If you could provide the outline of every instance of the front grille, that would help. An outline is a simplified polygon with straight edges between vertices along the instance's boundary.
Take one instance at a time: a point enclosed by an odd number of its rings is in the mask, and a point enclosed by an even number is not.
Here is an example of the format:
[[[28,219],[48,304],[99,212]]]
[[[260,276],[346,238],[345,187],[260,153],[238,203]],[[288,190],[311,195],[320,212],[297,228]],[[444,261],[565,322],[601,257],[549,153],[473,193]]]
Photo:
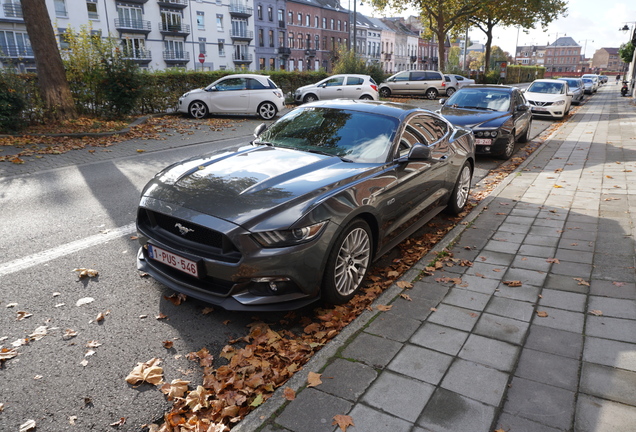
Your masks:
[[[553,105],[553,102],[547,102],[531,101],[527,101],[532,105],[542,107],[549,106]]]
[[[218,231],[164,214],[145,209],[139,209],[138,218],[138,225],[141,232],[151,239],[156,239],[176,249],[226,262],[239,262],[241,254],[229,238]]]

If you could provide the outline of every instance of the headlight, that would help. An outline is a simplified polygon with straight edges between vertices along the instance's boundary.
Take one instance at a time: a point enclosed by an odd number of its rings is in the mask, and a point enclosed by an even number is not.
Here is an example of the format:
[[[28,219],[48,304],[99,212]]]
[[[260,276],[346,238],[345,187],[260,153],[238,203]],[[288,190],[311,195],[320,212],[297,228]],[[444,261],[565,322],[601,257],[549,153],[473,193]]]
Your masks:
[[[557,106],[564,105],[565,103],[565,101],[564,100],[560,100],[555,102],[554,103],[553,105]]]
[[[282,92],[278,91],[274,91],[274,95],[278,98],[283,98],[283,96]]]
[[[184,98],[188,96],[189,94],[189,92],[184,93],[181,97],[182,98]]]
[[[304,227],[287,230],[276,230],[272,231],[256,232],[251,235],[264,247],[282,247],[295,245],[310,241],[317,237],[323,230],[327,224],[327,220],[319,223]]]

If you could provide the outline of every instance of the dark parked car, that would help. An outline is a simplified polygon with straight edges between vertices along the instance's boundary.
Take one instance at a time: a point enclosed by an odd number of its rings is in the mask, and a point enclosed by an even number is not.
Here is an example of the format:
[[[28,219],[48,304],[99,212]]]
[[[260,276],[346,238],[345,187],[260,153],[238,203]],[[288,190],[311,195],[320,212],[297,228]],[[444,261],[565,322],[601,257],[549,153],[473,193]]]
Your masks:
[[[567,82],[569,87],[569,92],[572,93],[572,104],[580,105],[584,99],[585,91],[585,85],[581,78],[557,78],[560,80]]]
[[[444,209],[454,214],[461,213],[467,200],[474,166],[474,138],[470,130],[452,125],[436,113],[409,105],[355,100],[334,100],[305,104],[288,113],[268,128],[263,124],[256,129],[254,142],[176,163],[157,174],[143,190],[137,217],[137,225],[141,246],[138,256],[138,268],[174,290],[231,310],[287,310],[301,307],[321,298],[333,303],[345,303],[357,293],[373,260],[388,251]]]
[[[514,152],[515,141],[528,142],[532,120],[532,115],[528,104],[520,90],[515,87],[499,85],[470,85],[460,89],[448,99],[439,101],[444,105],[439,112],[452,124],[471,128],[476,136],[476,153],[491,154],[502,159],[509,159]]]

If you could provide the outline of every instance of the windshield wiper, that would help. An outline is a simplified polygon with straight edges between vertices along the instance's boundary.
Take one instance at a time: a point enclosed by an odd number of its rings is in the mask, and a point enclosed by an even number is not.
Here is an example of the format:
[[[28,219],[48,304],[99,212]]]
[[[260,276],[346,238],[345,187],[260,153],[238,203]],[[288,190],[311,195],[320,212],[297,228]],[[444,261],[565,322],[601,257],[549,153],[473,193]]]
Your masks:
[[[259,140],[255,140],[251,142],[253,143],[251,144],[256,145],[264,145],[272,147],[274,147],[274,144],[270,142]]]
[[[318,150],[312,149],[303,149],[308,152],[327,156],[332,157],[338,157],[344,162],[353,162],[353,160],[346,158],[342,156],[336,155],[326,152]]]
[[[464,106],[459,108],[469,109],[484,110],[497,111],[494,109],[486,107],[470,106]]]

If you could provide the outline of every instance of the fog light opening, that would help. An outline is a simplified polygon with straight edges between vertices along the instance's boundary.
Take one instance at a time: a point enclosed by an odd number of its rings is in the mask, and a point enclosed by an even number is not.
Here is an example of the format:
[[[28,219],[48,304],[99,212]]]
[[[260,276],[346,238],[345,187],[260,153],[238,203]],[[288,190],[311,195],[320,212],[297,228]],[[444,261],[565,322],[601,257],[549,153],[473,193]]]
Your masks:
[[[249,291],[255,294],[266,295],[268,294],[273,295],[279,295],[283,293],[288,290],[289,286],[290,279],[286,277],[262,277],[250,279],[253,284]]]
[[[484,149],[487,153],[488,152],[490,151],[490,146],[485,146]]]

